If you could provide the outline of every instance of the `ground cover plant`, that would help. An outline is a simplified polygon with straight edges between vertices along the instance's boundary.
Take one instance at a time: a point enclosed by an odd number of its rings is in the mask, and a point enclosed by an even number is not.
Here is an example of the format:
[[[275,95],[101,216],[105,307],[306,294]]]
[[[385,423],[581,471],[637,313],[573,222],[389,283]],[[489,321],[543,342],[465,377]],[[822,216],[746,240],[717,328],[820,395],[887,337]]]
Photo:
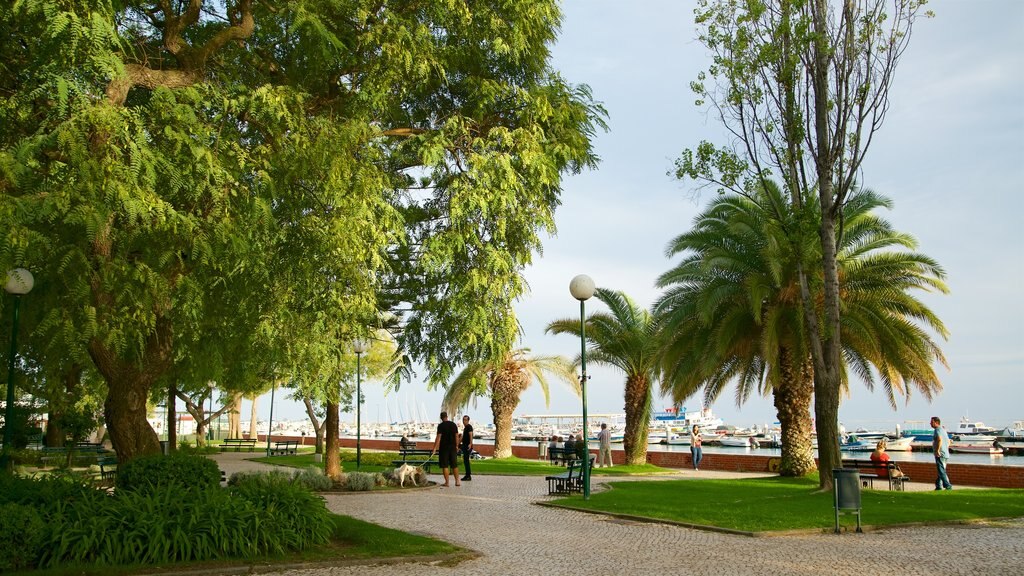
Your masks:
[[[817,491],[818,478],[813,475],[802,478],[784,478],[780,477],[734,480],[677,480],[650,482],[613,482],[611,490],[592,494],[588,502],[577,496],[555,500],[556,504],[574,508],[662,519],[678,522],[754,532],[802,529],[831,529],[834,525],[833,493]],[[940,492],[900,492],[881,490],[862,490],[862,524],[878,526],[925,522],[956,521],[1024,516],[1024,490],[990,489],[966,489]],[[855,524],[853,515],[841,516],[842,525]]]
[[[329,513],[322,500],[311,492],[308,478],[320,473],[303,469],[292,474],[278,472],[236,475],[227,489],[201,481],[202,486],[185,486],[180,473],[189,470],[202,477],[201,467],[186,459],[207,460],[201,457],[184,457],[172,466],[157,466],[139,457],[130,478],[112,493],[97,489],[74,475],[49,475],[40,479],[0,475],[0,572],[38,568],[34,573],[111,574],[138,567],[173,564],[179,566],[236,565],[240,562],[311,561],[373,556],[412,555],[427,556],[461,551],[447,543],[370,525],[360,521]],[[152,482],[142,480],[142,470],[153,474]]]

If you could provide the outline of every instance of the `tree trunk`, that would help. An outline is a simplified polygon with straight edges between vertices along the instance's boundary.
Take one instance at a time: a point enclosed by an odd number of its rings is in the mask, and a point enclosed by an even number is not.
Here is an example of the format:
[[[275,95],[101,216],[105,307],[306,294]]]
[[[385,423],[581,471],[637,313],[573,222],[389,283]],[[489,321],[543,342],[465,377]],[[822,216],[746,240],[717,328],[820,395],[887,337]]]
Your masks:
[[[147,400],[152,378],[142,378],[140,374],[136,376],[116,374],[105,374],[109,390],[104,406],[104,413],[113,446],[117,453],[118,463],[124,463],[138,456],[161,453],[157,435],[147,421]]]
[[[499,372],[492,376],[491,387],[491,406],[495,427],[494,458],[507,458],[512,456],[511,437],[512,421],[515,409],[518,407],[520,394],[525,387],[522,381],[523,377],[514,366]]]
[[[231,407],[228,416],[228,423],[227,438],[242,438],[240,422],[240,415],[243,395],[239,392],[234,392],[231,396],[230,405]]]
[[[821,213],[819,231],[823,272],[825,321],[820,336],[820,350],[813,349],[820,357],[814,357],[815,411],[818,445],[820,488],[831,491],[833,484],[832,469],[840,466],[838,418],[841,361],[839,291],[836,251],[835,219],[841,208],[841,198],[837,198],[833,187],[837,152],[834,148],[830,126],[832,111],[829,106],[833,98],[830,74],[830,58],[832,54],[827,18],[829,4],[827,0],[814,0],[812,7],[812,29],[816,36],[809,73],[814,97],[813,117],[817,152],[814,157]]]
[[[66,402],[78,398],[77,387],[79,386],[83,369],[81,365],[74,362],[62,376],[63,386],[65,394],[63,398],[49,403],[51,407],[48,417],[45,439],[45,445],[51,447],[61,447],[65,445],[66,433],[63,426],[62,419],[66,412]]]
[[[342,469],[340,461],[339,424],[340,419],[338,402],[327,402],[325,419],[326,425],[325,437],[326,435],[325,475],[336,481],[340,480]]]
[[[257,403],[258,397],[254,392],[251,397],[251,412],[250,417],[249,438],[258,439],[257,424]]]
[[[314,407],[311,400],[307,397],[303,397],[303,402],[306,409],[307,415],[311,421],[315,434],[315,454],[323,454],[323,443],[325,423],[320,422],[316,415]]]
[[[781,476],[804,476],[813,471],[815,466],[811,433],[812,425],[810,413],[811,398],[813,391],[813,379],[810,365],[805,362],[801,370],[793,368],[794,359],[784,348],[779,357],[782,382],[773,388],[773,398],[781,428],[781,460],[779,472]]]
[[[646,451],[649,420],[650,398],[651,394],[649,381],[644,375],[632,375],[627,377],[625,388],[625,414],[624,451],[627,465],[641,465],[646,463]],[[589,431],[584,430],[584,440],[589,435]]]
[[[319,426],[315,428],[316,440],[315,453],[322,454],[324,450],[324,444],[326,425],[326,421],[322,421]]]
[[[176,451],[177,447],[177,415],[176,411],[177,393],[176,384],[170,383],[168,390],[168,394],[166,410],[166,422],[168,438],[168,452]]]

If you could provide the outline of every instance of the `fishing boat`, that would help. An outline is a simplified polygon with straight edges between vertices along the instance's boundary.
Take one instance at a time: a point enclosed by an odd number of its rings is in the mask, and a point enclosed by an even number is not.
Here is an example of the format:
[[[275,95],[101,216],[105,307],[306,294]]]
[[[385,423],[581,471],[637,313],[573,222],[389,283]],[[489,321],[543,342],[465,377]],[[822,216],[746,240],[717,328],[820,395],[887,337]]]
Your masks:
[[[852,437],[840,444],[840,450],[844,451],[863,452],[872,452],[875,448],[876,442]]]
[[[734,436],[722,435],[717,438],[717,442],[724,447],[738,447],[747,448],[752,447],[756,448],[758,446],[755,440],[750,436]]]
[[[966,417],[962,417],[956,428],[949,430],[949,434],[953,437],[958,438],[962,436],[970,436],[975,440],[979,440],[979,437],[986,437],[993,434],[996,431],[992,428],[987,426],[982,422],[978,421],[970,421]]]
[[[691,444],[691,439],[690,434],[670,434],[665,444],[672,445],[687,445],[687,446]]]
[[[895,439],[886,439],[886,451],[911,451],[913,446],[914,438],[912,437],[902,437]]]
[[[1004,451],[1002,447],[991,444],[973,444],[957,442],[950,443],[950,451],[955,453],[988,454],[994,456],[999,456],[1003,455]]]
[[[1024,421],[1016,421],[1011,427],[1007,427],[997,432],[997,436],[996,440],[1000,446],[1004,447],[1008,451],[1019,451],[1024,450]]]

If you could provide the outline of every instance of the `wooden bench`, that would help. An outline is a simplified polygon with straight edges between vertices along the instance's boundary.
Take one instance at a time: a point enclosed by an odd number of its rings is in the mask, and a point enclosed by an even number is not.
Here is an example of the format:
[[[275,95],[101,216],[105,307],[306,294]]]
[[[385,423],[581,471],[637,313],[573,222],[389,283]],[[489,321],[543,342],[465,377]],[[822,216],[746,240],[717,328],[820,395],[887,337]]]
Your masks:
[[[439,459],[432,457],[434,454],[432,450],[412,448],[404,448],[399,451],[400,458],[392,461],[393,466],[398,467],[404,464],[423,467],[426,472],[430,473],[431,466],[440,466]]]
[[[873,481],[877,479],[887,481],[889,490],[903,491],[905,483],[909,480],[909,476],[904,475],[900,476],[894,476],[893,472],[901,470],[895,461],[881,462],[869,460],[847,459],[843,459],[841,462],[843,468],[857,469],[863,486],[867,486],[873,488]],[[885,473],[884,475],[879,474],[880,469],[884,469]]]
[[[221,450],[226,451],[233,449],[235,452],[239,452],[243,447],[247,447],[249,452],[253,452],[257,442],[257,440],[253,438],[227,438],[222,441]]]
[[[578,459],[574,448],[565,449],[565,448],[556,447],[556,448],[548,448],[548,456],[550,463],[558,465],[568,465],[573,460]]]
[[[296,454],[297,452],[298,441],[292,440],[285,441],[279,441],[273,442],[273,448],[268,451],[270,456],[277,455],[281,455]]]

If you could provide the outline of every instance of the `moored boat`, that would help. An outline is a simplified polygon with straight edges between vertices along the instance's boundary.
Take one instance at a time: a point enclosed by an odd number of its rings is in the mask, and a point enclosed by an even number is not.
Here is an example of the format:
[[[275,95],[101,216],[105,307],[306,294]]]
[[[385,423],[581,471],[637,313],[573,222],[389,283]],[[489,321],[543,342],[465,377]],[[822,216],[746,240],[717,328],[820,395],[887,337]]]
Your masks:
[[[719,445],[726,447],[741,447],[745,448],[752,447],[758,447],[756,441],[750,436],[733,436],[723,435],[716,438],[708,438],[708,441],[717,441]]]
[[[950,445],[950,451],[956,453],[985,454],[989,454],[995,456],[1003,455],[1004,451],[1002,447],[996,446],[992,444],[975,444],[956,442],[952,442]]]
[[[901,437],[896,439],[888,439],[886,442],[886,451],[911,451],[913,446],[914,438],[910,437]]]

